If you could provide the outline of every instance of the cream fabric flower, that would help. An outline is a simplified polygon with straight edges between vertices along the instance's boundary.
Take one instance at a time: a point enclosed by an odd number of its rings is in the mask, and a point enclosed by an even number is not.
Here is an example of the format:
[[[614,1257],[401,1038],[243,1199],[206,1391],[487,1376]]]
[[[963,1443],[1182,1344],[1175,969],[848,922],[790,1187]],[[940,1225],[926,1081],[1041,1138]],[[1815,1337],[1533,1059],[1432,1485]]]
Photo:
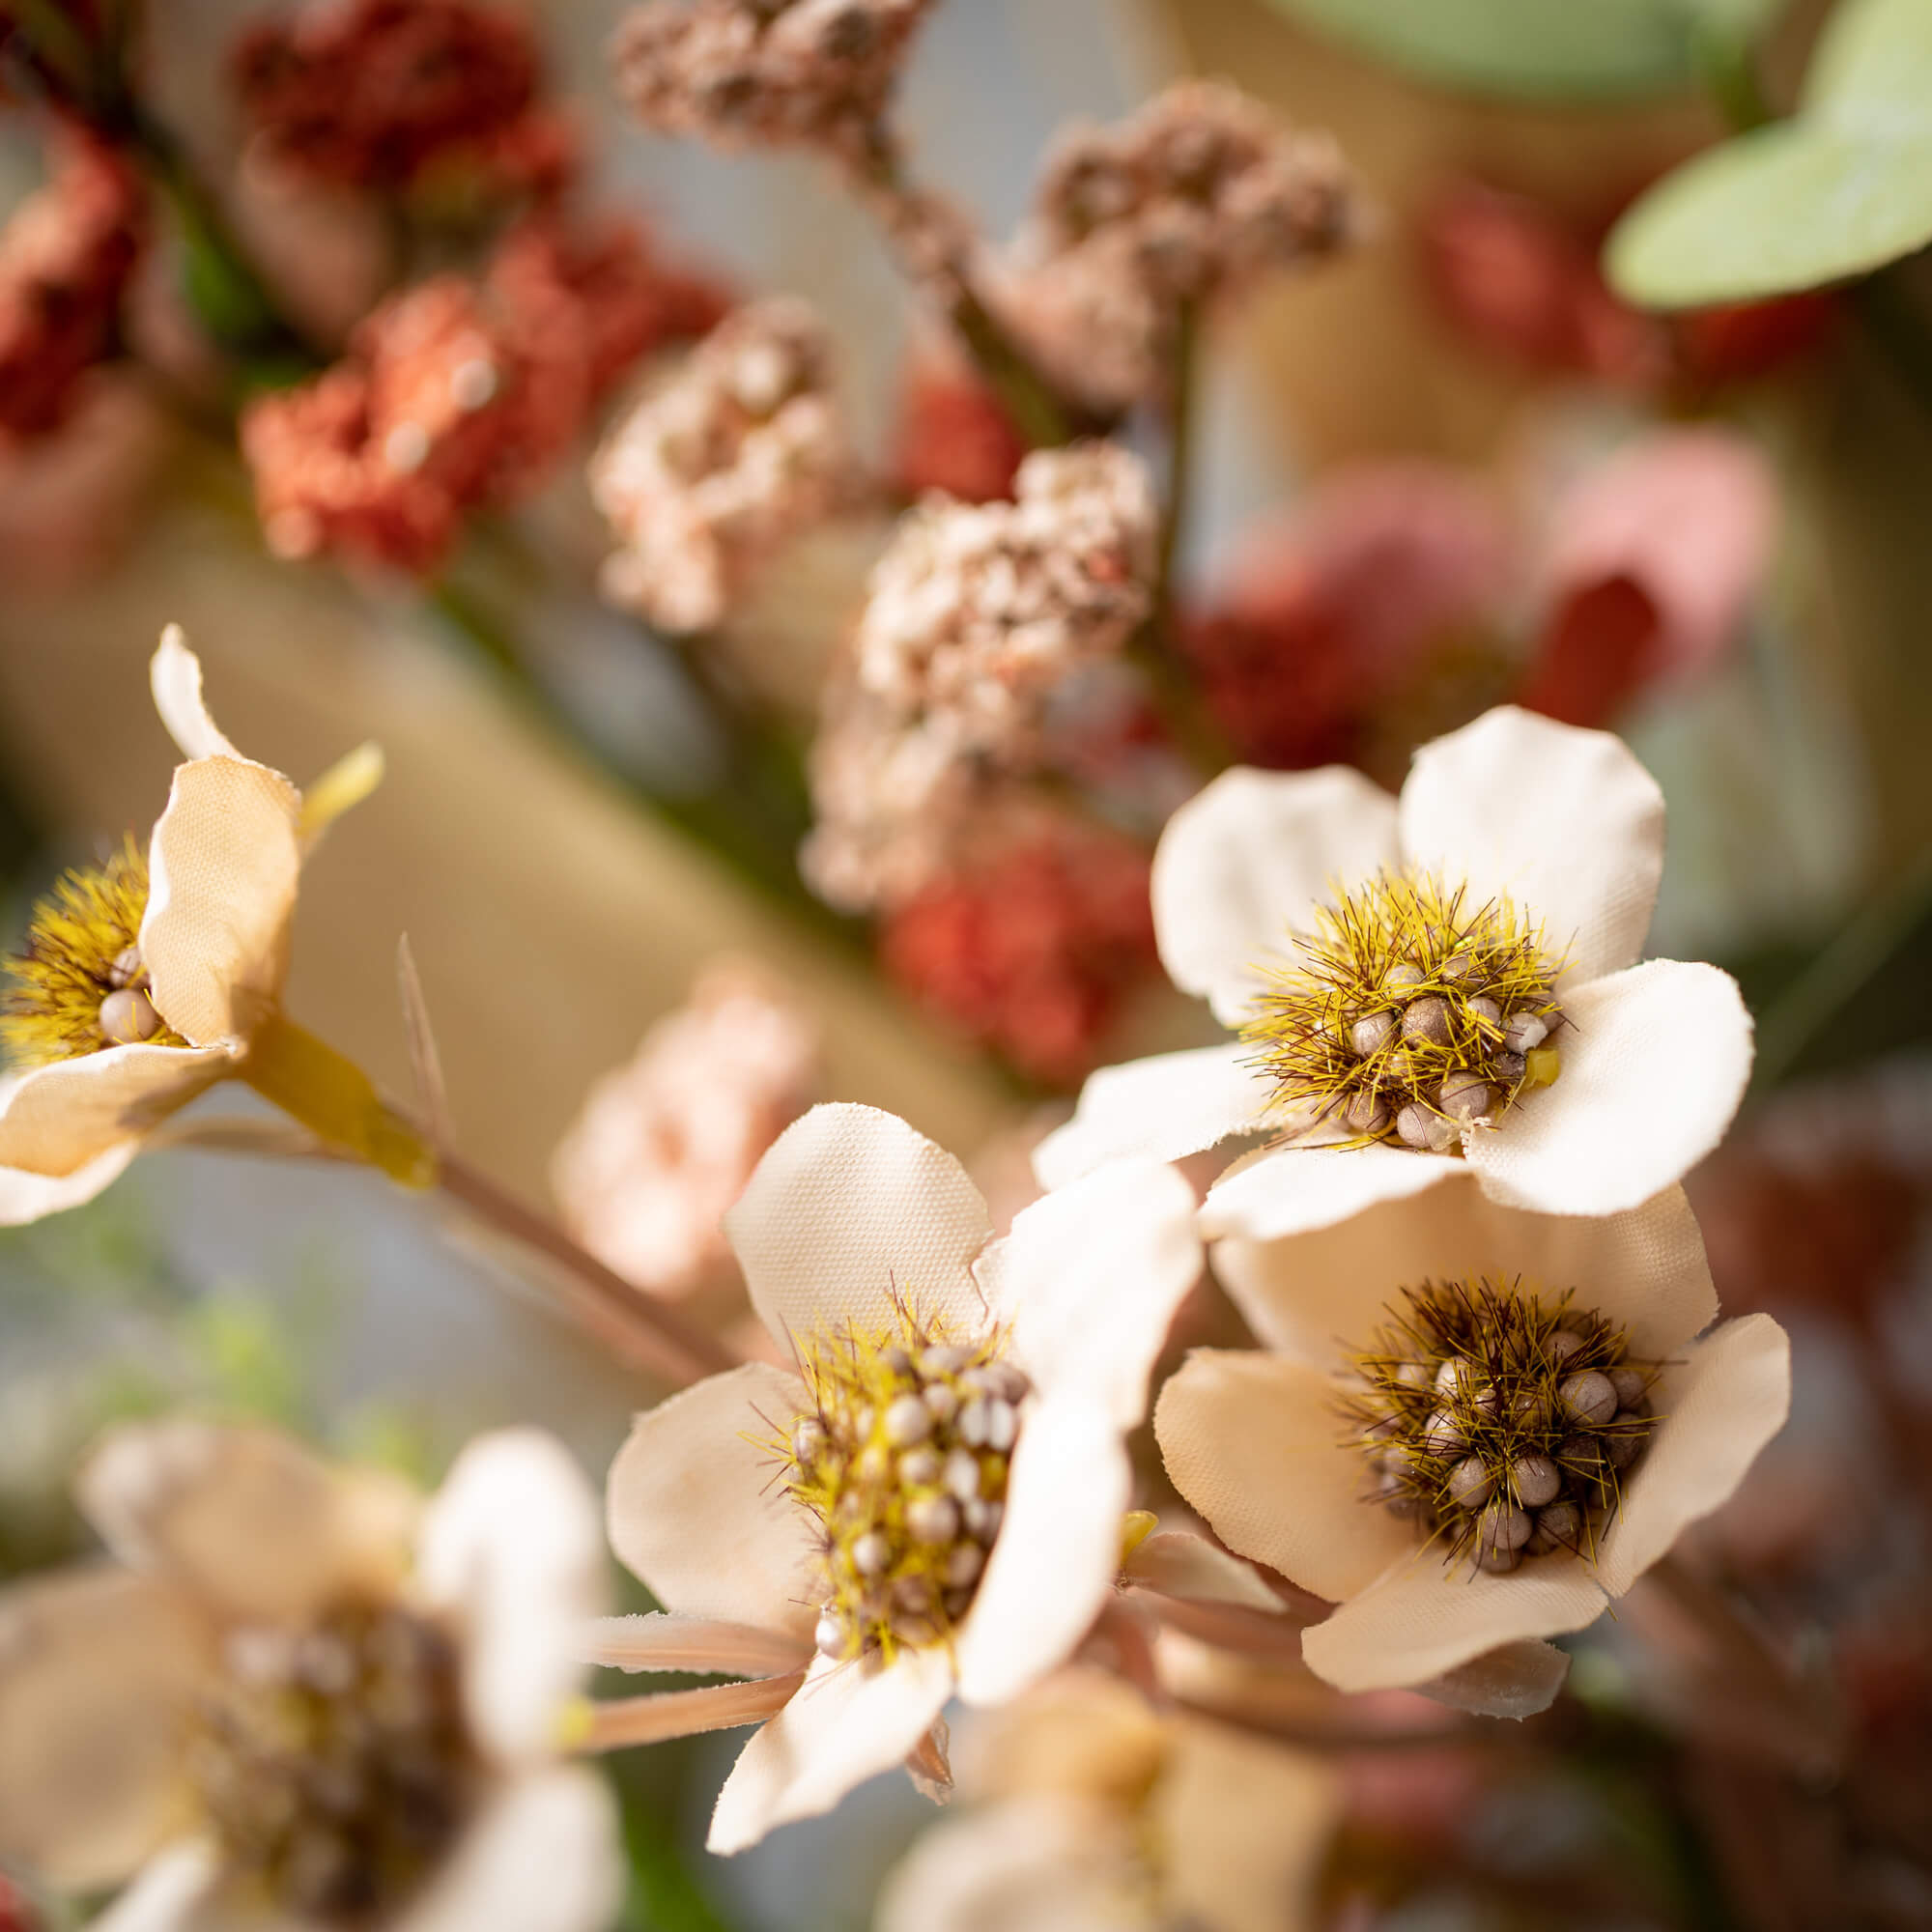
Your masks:
[[[303,854],[329,817],[367,792],[381,772],[373,751],[352,755],[307,803],[288,778],[241,754],[215,725],[203,702],[200,667],[176,627],[169,627],[152,663],[151,681],[157,711],[185,756],[148,848],[146,903],[126,970],[137,976],[128,999],[141,1002],[138,1037],[76,1050],[23,1069],[0,1087],[0,1225],[25,1223],[91,1199],[128,1167],[147,1130],[242,1065],[259,1031],[275,1012],[288,964],[290,932]],[[65,963],[68,984],[82,991],[109,963],[75,959]]]
[[[777,1141],[726,1222],[755,1307],[799,1374],[753,1363],[701,1383],[642,1415],[611,1472],[608,1528],[616,1552],[669,1610],[668,1635],[701,1619],[723,1644],[713,1668],[747,1670],[730,1659],[748,1637],[808,1669],[796,1691],[748,1745],[719,1799],[708,1843],[716,1853],[742,1850],[778,1824],[816,1814],[920,1747],[954,1690],[976,1705],[1010,1698],[1068,1657],[1106,1602],[1119,1567],[1131,1475],[1122,1438],[1144,1413],[1151,1371],[1178,1305],[1200,1272],[1191,1190],[1169,1167],[1126,1162],[1024,1210],[996,1241],[984,1202],[957,1161],[894,1117],[863,1106],[818,1106]],[[684,1645],[654,1667],[705,1668]]]
[[[346,1923],[421,1932],[603,1932],[619,1894],[615,1828],[608,1794],[592,1773],[554,1760],[582,1622],[596,1609],[603,1566],[594,1500],[560,1446],[534,1431],[504,1432],[473,1442],[425,1511],[403,1486],[371,1473],[332,1470],[273,1432],[164,1422],[113,1435],[82,1472],[81,1502],[121,1563],[79,1568],[0,1594],[0,1855],[65,1889],[91,1890],[130,1883],[96,1925],[102,1932],[331,1928]],[[305,1809],[303,1776],[350,1789],[399,1833],[404,1813],[439,1824],[427,1838],[388,1840],[422,1868],[402,1897],[387,1897],[334,1833],[340,1811]],[[408,1731],[391,1765],[380,1746],[341,1747],[334,1715],[372,1711],[380,1683],[384,1721]],[[327,1761],[289,1750],[287,1717],[300,1699],[312,1737],[338,1741]]]
[[[1719,1140],[1741,1098],[1751,1064],[1751,1025],[1733,980],[1708,964],[1638,960],[1663,861],[1663,801],[1654,781],[1618,739],[1503,707],[1421,749],[1398,800],[1346,767],[1277,776],[1241,768],[1222,775],[1172,817],[1156,854],[1151,889],[1159,948],[1170,977],[1232,1029],[1247,1024],[1324,906],[1381,878],[1425,877],[1463,896],[1465,916],[1487,906],[1511,907],[1562,963],[1548,990],[1563,1017],[1551,1038],[1561,1048],[1555,1081],[1457,1126],[1465,1161],[1384,1140],[1349,1146],[1350,1126],[1333,1114],[1316,1124],[1280,1105],[1261,1049],[1246,1042],[1169,1054],[1100,1071],[1088,1081],[1073,1121],[1043,1143],[1035,1162],[1043,1184],[1054,1187],[1123,1154],[1172,1159],[1241,1133],[1295,1134],[1224,1173],[1203,1207],[1203,1235],[1266,1239],[1308,1232],[1470,1171],[1497,1204],[1562,1214],[1602,1215],[1634,1208],[1678,1179]],[[1423,1125],[1450,1131],[1449,1101]]]
[[[1340,1607],[1304,1634],[1304,1659],[1323,1679],[1350,1691],[1424,1685],[1507,1645],[1584,1628],[1666,1553],[1686,1526],[1720,1507],[1788,1414],[1788,1338],[1771,1318],[1753,1314],[1709,1330],[1718,1307],[1695,1221],[1680,1189],[1670,1189],[1633,1211],[1597,1218],[1541,1216],[1497,1205],[1466,1170],[1424,1193],[1376,1204],[1348,1224],[1261,1245],[1233,1239],[1215,1247],[1215,1269],[1264,1346],[1262,1351],[1197,1350],[1161,1391],[1155,1430],[1170,1477],[1226,1544]],[[1641,1450],[1621,1476],[1619,1504],[1591,1530],[1501,1575],[1480,1569],[1471,1552],[1452,1558],[1377,1500],[1365,1446],[1352,1440],[1345,1407],[1361,1389],[1360,1361],[1404,1289],[1485,1278],[1573,1297],[1578,1318],[1593,1310],[1624,1332],[1631,1361],[1645,1364]],[[1491,1689],[1507,1705],[1510,1685]]]

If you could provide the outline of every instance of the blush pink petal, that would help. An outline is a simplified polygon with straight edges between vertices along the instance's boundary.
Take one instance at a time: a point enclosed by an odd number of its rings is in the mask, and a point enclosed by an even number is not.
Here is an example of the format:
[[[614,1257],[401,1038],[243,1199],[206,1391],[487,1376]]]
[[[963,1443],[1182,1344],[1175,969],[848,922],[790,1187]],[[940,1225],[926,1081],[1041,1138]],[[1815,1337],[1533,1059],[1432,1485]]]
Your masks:
[[[220,1879],[220,1866],[214,1846],[196,1840],[176,1844],[157,1855],[109,1907],[90,1921],[89,1932],[202,1932]]]
[[[795,1696],[747,1745],[719,1797],[706,1849],[723,1856],[748,1848],[779,1825],[825,1813],[865,1780],[900,1763],[923,1738],[952,1694],[952,1665],[942,1649],[904,1650],[891,1667],[869,1672],[855,1663],[817,1660]]]
[[[1563,724],[1506,705],[1418,750],[1400,800],[1400,837],[1405,863],[1439,874],[1448,885],[1467,884],[1469,909],[1501,895],[1545,931],[1552,952],[1566,957],[1565,988],[1627,967],[1639,956],[1654,908],[1662,867],[1665,806],[1657,783],[1624,744],[1611,734]]]
[[[202,670],[197,657],[187,646],[180,625],[168,624],[150,665],[151,693],[161,722],[186,759],[221,757],[249,763],[214,724],[204,699]]]
[[[1656,960],[1566,993],[1561,1069],[1555,1085],[1526,1097],[1501,1117],[1495,1128],[1471,1135],[1464,1151],[1487,1195],[1500,1204],[1553,1214],[1600,1216],[1635,1208],[1680,1179],[1719,1142],[1734,1116],[1750,1075],[1753,1027],[1734,980],[1708,964]]]
[[[786,1492],[774,1455],[753,1438],[785,1431],[808,1406],[806,1391],[796,1377],[755,1362],[706,1379],[639,1416],[611,1471],[606,1502],[609,1541],[617,1555],[669,1611],[809,1635],[817,1615],[810,1518]]]
[[[1027,1418],[1011,1463],[1003,1522],[974,1602],[955,1641],[961,1697],[976,1705],[1003,1703],[1037,1681],[1070,1655],[1108,1599],[1121,1558],[1122,1520],[1130,1498],[1131,1470],[1117,1423],[1094,1402],[1071,1395],[1046,1398]]]
[[[1337,1225],[1385,1202],[1412,1196],[1456,1177],[1463,1169],[1454,1158],[1378,1144],[1358,1148],[1285,1147],[1261,1153],[1232,1169],[1210,1188],[1200,1214],[1200,1233],[1209,1240],[1231,1236],[1264,1242]]]
[[[51,1180],[76,1179],[233,1070],[236,1057],[223,1046],[188,1048],[129,1044],[53,1063],[28,1070],[10,1085],[0,1102],[0,1171],[11,1170]],[[19,1194],[22,1208],[32,1204],[36,1191],[24,1187]]]
[[[1168,1473],[1180,1492],[1230,1548],[1272,1568],[1318,1596],[1338,1601],[1362,1591],[1413,1547],[1408,1527],[1361,1500],[1367,1480],[1359,1452],[1344,1445],[1337,1387],[1324,1374],[1291,1358],[1250,1351],[1196,1350],[1163,1387],[1153,1416],[1156,1437]]]
[[[856,1104],[829,1104],[813,1108],[776,1140],[724,1222],[754,1305],[776,1341],[789,1352],[795,1339],[836,1331],[848,1324],[863,1331],[897,1328],[896,1297],[910,1301],[922,1317],[959,1334],[978,1334],[986,1320],[969,1266],[992,1233],[986,1204],[956,1159],[891,1114]]]
[[[1151,874],[1152,908],[1160,955],[1169,976],[1182,990],[1206,997],[1224,1025],[1237,1028],[1264,979],[1261,964],[1292,957],[1291,933],[1310,927],[1312,907],[1399,863],[1395,803],[1379,786],[1350,768],[1335,766],[1282,776],[1241,767],[1223,773],[1172,815],[1159,840]]]

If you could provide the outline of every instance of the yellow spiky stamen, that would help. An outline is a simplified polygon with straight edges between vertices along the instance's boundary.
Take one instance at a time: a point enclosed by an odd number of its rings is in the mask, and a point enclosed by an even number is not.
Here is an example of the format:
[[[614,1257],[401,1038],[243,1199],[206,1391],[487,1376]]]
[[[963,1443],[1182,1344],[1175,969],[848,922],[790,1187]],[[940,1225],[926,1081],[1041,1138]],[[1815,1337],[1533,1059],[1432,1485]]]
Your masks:
[[[915,1317],[902,1297],[897,1327],[879,1331],[842,1330],[802,1341],[798,1353],[811,1406],[764,1442],[783,1464],[788,1492],[820,1525],[824,1596],[815,1639],[822,1654],[841,1660],[875,1654],[888,1664],[901,1647],[946,1642],[970,1606],[1003,1513],[1009,1463],[1030,1383],[1003,1355],[1004,1335],[958,1343]]]
[[[1574,1293],[1544,1296],[1518,1280],[1477,1279],[1403,1289],[1387,1310],[1389,1319],[1353,1356],[1356,1389],[1344,1404],[1348,1442],[1363,1451],[1369,1477],[1368,1496],[1443,1545],[1451,1560],[1469,1556],[1481,1569],[1507,1572],[1531,1557],[1559,1550],[1592,1557],[1601,1528],[1621,1502],[1621,1480],[1657,1426],[1646,1398],[1659,1371],[1631,1361],[1625,1331],[1599,1313],[1575,1307]]]
[[[153,1044],[183,1047],[187,1042],[161,1022],[147,998],[147,978],[137,945],[150,893],[147,860],[130,836],[101,867],[70,870],[35,907],[22,952],[4,961],[11,983],[0,1003],[0,1038],[12,1059],[23,1066],[41,1065],[138,1039]]]
[[[1553,1036],[1563,1021],[1552,990],[1563,962],[1552,956],[1543,932],[1503,897],[1471,908],[1464,888],[1448,889],[1433,878],[1383,875],[1316,910],[1314,933],[1295,936],[1296,962],[1272,970],[1241,1033],[1258,1067],[1272,1083],[1274,1107],[1299,1123],[1313,1119],[1363,1145],[1382,1141],[1443,1152],[1458,1151],[1464,1131],[1502,1113],[1524,1090],[1553,1082],[1559,1069]]]

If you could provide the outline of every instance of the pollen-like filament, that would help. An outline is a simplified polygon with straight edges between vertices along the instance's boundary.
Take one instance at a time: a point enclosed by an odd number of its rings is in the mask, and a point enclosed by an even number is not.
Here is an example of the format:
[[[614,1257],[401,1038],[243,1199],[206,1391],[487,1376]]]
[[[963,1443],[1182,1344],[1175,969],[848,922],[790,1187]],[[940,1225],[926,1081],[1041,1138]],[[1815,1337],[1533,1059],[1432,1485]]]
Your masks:
[[[897,1648],[945,1642],[970,1607],[1002,1521],[1010,1459],[1032,1385],[1018,1368],[1001,1359],[1001,1338],[955,1344],[907,1316],[895,1331],[833,1333],[802,1344],[800,1366],[812,1405],[770,1444],[784,1462],[789,1492],[814,1518],[821,1531],[823,1598],[814,1639],[821,1654],[842,1661],[876,1653],[889,1663]]]
[[[1564,1022],[1552,989],[1563,963],[1550,955],[1544,933],[1505,898],[1469,906],[1465,888],[1448,889],[1433,878],[1382,875],[1317,911],[1315,931],[1295,938],[1296,960],[1272,972],[1241,1032],[1258,1067],[1272,1082],[1274,1107],[1298,1123],[1315,1122],[1358,1144],[1386,1142],[1434,1152],[1457,1152],[1469,1129],[1494,1121],[1526,1091],[1554,1081],[1559,1070],[1558,1034]]]

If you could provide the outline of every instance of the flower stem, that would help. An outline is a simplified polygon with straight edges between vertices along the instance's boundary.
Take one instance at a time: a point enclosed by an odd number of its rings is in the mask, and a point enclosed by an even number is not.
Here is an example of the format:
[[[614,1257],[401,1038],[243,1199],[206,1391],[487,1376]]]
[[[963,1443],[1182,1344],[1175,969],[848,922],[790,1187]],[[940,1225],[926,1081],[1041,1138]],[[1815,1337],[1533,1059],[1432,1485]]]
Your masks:
[[[242,1066],[242,1080],[310,1130],[327,1147],[338,1149],[381,1170],[399,1184],[417,1191],[433,1185],[437,1177],[437,1153],[414,1128],[384,1102],[361,1067],[276,1010],[256,1030]]]

